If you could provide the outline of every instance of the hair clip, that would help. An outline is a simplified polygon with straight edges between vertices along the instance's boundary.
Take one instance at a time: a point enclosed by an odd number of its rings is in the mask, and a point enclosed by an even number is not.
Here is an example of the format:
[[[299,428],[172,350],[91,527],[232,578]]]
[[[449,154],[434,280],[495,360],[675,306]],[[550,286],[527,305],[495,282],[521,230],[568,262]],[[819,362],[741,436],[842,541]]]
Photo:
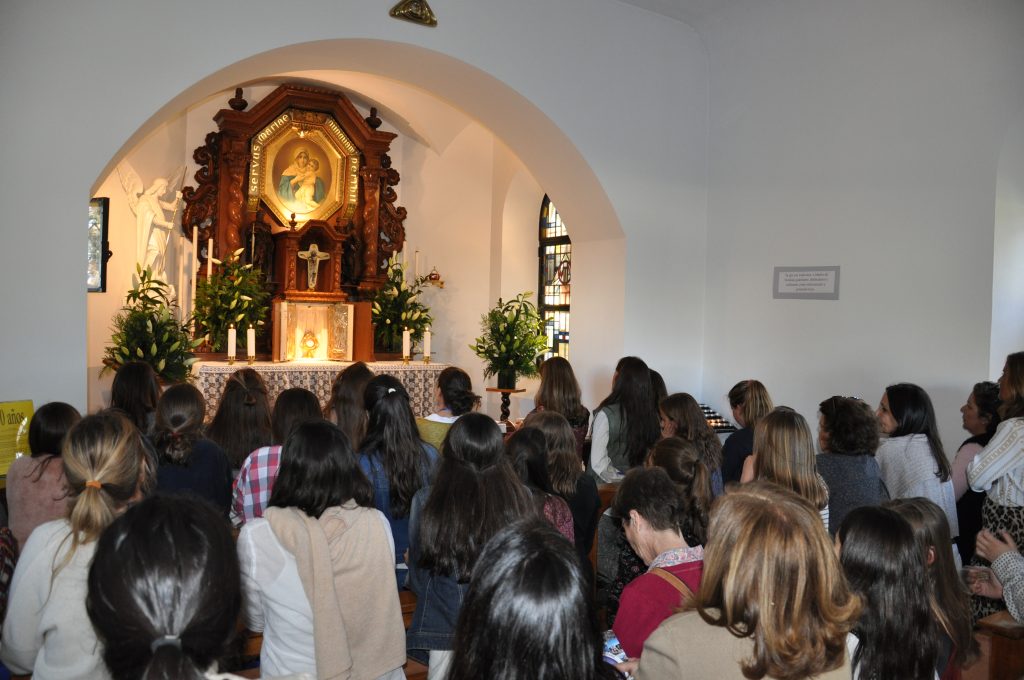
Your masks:
[[[396,392],[396,388],[390,387],[389,389],[388,387],[387,393],[390,394]]]

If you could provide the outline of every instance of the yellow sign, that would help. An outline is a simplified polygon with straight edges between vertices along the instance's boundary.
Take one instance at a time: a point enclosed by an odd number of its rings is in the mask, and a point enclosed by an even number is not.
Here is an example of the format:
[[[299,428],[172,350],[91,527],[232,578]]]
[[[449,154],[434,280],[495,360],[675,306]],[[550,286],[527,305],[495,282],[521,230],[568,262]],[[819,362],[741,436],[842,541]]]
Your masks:
[[[23,455],[30,455],[28,440],[28,433],[29,423],[34,411],[33,402],[29,401],[14,401],[0,402],[0,474],[6,475],[11,464],[16,457]]]

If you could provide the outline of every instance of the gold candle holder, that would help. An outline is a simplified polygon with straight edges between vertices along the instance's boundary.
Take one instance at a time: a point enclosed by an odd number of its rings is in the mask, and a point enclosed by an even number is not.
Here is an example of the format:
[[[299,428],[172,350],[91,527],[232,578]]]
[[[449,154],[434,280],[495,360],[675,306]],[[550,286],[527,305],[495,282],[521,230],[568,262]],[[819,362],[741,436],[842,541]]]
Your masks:
[[[254,357],[250,355],[247,360],[247,364],[250,366],[254,365],[255,359]]]
[[[431,358],[429,354],[427,354],[423,356],[423,363],[426,364],[430,364],[431,362]]]
[[[402,361],[402,363],[406,365],[410,364],[411,358],[408,356],[403,356]]]

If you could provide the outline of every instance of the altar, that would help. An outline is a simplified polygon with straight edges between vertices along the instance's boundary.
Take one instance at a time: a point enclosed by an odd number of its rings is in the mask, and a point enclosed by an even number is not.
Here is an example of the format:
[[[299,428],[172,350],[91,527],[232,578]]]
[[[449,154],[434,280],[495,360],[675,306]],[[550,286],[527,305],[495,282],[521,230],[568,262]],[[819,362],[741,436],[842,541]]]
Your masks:
[[[305,388],[316,395],[322,406],[327,404],[334,379],[351,362],[321,361],[297,361],[285,363],[257,362],[250,366],[261,375],[267,386],[271,406],[282,391],[295,387]],[[376,374],[392,375],[401,382],[409,394],[413,413],[418,417],[427,415],[435,411],[435,390],[439,373],[447,368],[447,364],[414,362],[407,364],[400,361],[367,362],[367,366]],[[201,361],[195,363],[192,368],[194,383],[206,399],[208,419],[213,417],[219,402],[224,386],[230,375],[239,369],[248,367],[245,361],[238,361],[231,365],[222,361]]]

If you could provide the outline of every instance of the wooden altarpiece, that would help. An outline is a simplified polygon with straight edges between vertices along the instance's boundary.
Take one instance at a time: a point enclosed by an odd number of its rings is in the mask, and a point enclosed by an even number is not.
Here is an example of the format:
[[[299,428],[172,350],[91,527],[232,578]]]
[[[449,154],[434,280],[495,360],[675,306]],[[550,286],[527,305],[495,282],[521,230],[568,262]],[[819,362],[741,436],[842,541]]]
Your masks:
[[[392,167],[388,151],[395,134],[378,130],[381,123],[374,110],[364,119],[342,92],[286,83],[249,109],[239,87],[228,106],[213,117],[218,127],[192,155],[201,168],[195,173],[196,187],[185,187],[182,228],[189,239],[196,226],[200,245],[214,238],[214,254],[200,248],[200,259],[223,259],[242,247],[246,260],[265,273],[275,302],[269,329],[257,344],[262,354],[270,352],[275,361],[297,358],[297,349],[289,346],[296,321],[289,310],[329,305],[332,329],[340,328],[339,314],[345,312],[349,343],[332,336],[324,358],[372,360],[373,338],[369,299],[384,284],[388,259],[404,246],[406,209],[395,205],[400,174]],[[308,264],[310,251],[316,264]]]

